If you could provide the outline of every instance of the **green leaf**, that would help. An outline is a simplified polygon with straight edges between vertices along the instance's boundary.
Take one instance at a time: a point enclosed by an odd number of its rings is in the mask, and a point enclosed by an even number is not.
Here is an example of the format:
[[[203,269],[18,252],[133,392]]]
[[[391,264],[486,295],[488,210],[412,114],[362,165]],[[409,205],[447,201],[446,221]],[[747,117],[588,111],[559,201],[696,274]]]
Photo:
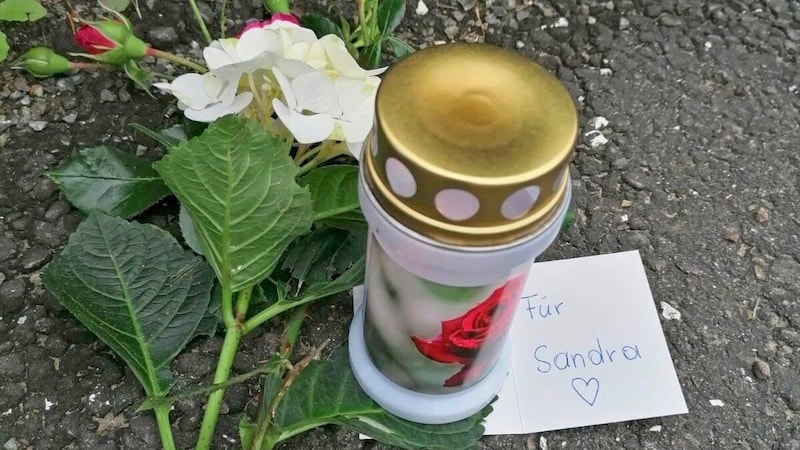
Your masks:
[[[49,264],[42,275],[44,284],[70,312],[125,361],[140,381],[149,396],[164,396],[174,382],[169,367],[171,361],[192,337],[209,305],[213,273],[203,260],[182,249],[176,240],[167,233],[153,226],[128,221],[93,212],[77,229],[60,255]]]
[[[309,186],[314,207],[314,219],[316,223],[357,233],[365,233],[367,229],[367,224],[360,209],[358,197],[358,167],[350,165],[339,165],[337,166],[325,166],[312,170],[299,181],[301,185]]]
[[[203,134],[208,127],[209,127],[209,123],[201,122],[197,122],[187,118],[183,115],[182,124],[183,128],[186,136],[190,139],[197,137]]]
[[[385,38],[389,44],[393,54],[394,54],[397,59],[401,59],[413,53],[414,51],[413,47],[403,40],[393,36],[389,36]]]
[[[249,421],[246,415],[242,415],[238,425],[241,448],[244,450],[250,449],[251,446],[257,432],[258,426]]]
[[[9,50],[9,47],[6,36],[1,30],[0,32],[0,62],[4,61],[7,58]]]
[[[574,208],[569,208],[564,218],[564,220],[562,224],[561,231],[564,231],[571,227],[575,221],[576,217],[576,213]]]
[[[367,69],[374,69],[379,68],[381,63],[382,49],[382,44],[380,40],[366,46],[362,50],[361,57],[362,65]]]
[[[326,424],[335,424],[349,428],[390,445],[406,449],[421,449],[450,450],[475,448],[484,432],[483,419],[493,410],[489,405],[476,415],[454,423],[443,425],[424,425],[403,420],[386,412],[362,391],[353,375],[346,348],[342,347],[334,351],[328,360],[312,362],[293,382],[276,411],[275,424],[281,441],[305,430]]]
[[[181,203],[179,210],[179,224],[182,236],[186,244],[191,250],[200,255],[204,255],[196,233],[194,225],[188,212]]]
[[[359,210],[358,190],[358,167],[351,165],[337,165],[333,166],[326,166],[314,169],[299,180],[300,184],[309,188],[313,205],[315,223],[316,222],[350,212]]]
[[[354,287],[363,284],[366,264],[366,256],[362,256],[354,262],[351,267],[331,282],[324,282],[311,285],[305,290],[301,296],[290,300],[297,301],[301,301],[309,298],[320,299],[343,292],[351,290]]]
[[[5,0],[0,3],[0,21],[5,21],[32,22],[40,19],[46,16],[47,11],[37,0]]]
[[[362,213],[360,210],[357,210],[337,215],[337,216],[320,221],[319,224],[350,231],[351,232],[361,234],[365,234],[368,229],[368,224]]]
[[[203,317],[197,327],[193,335],[193,338],[202,336],[209,337],[215,336],[219,325],[222,321],[221,304],[222,306],[222,291],[219,283],[214,283],[211,293],[209,304]]]
[[[301,283],[315,284],[329,281],[336,275],[343,273],[353,265],[355,261],[366,253],[366,238],[362,235],[354,235],[344,230],[326,227],[321,227],[298,239],[289,249],[284,260],[282,268],[290,271],[291,275]]]
[[[117,217],[130,218],[136,216],[171,192],[147,161],[112,148],[101,146],[79,150],[79,155],[48,174],[60,187],[67,199],[77,208],[85,214],[97,210]]]
[[[153,96],[150,90],[152,84],[150,80],[151,73],[150,71],[139,66],[137,62],[131,59],[124,64],[124,69],[128,77],[137,85],[151,96]]]
[[[176,127],[175,126],[158,132],[138,123],[131,123],[130,126],[136,130],[144,134],[162,145],[167,149],[169,149],[188,139],[180,139],[179,137],[168,131]]]
[[[112,11],[122,12],[128,8],[132,0],[98,0],[101,5],[102,6]]]
[[[161,130],[160,134],[167,138],[171,139],[175,144],[190,140],[185,127],[181,125],[174,125],[172,126]]]
[[[258,123],[228,115],[216,121],[200,136],[179,145],[154,166],[191,216],[203,253],[214,268],[221,282],[228,283],[234,292],[253,286],[269,275],[290,243],[296,238],[308,232],[313,220],[312,205],[307,188],[301,188],[295,181],[297,169],[289,154],[289,144],[265,131]]]
[[[329,34],[336,35],[344,40],[344,35],[342,29],[335,23],[325,16],[314,12],[310,12],[301,17],[301,24],[303,27],[311,29],[316,35],[319,38]]]
[[[406,8],[406,0],[380,0],[377,9],[377,25],[380,32],[381,36],[386,36],[391,35],[394,30],[398,27],[404,16]]]

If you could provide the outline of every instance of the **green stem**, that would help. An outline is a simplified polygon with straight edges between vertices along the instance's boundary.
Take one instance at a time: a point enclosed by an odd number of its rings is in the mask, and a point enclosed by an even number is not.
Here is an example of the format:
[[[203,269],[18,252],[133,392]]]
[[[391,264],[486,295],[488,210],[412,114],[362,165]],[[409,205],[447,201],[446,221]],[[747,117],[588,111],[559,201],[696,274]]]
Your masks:
[[[222,289],[221,310],[222,308],[223,321],[227,330],[235,327],[237,325],[233,310],[232,297],[232,291],[229,283],[223,283]]]
[[[171,53],[163,51],[153,48],[149,48],[147,52],[148,55],[161,58],[168,60],[177,64],[183,65],[199,72],[200,73],[204,73],[208,71],[208,69],[194,62],[187,59]]]
[[[214,377],[213,384],[225,383],[229,379],[231,369],[241,338],[244,334],[243,330],[244,326],[243,320],[247,310],[252,292],[252,287],[239,292],[236,307],[236,316],[233,321],[233,327],[227,324],[228,316],[225,317],[227,329]],[[200,434],[196,446],[196,450],[209,450],[211,445],[225,391],[224,387],[214,392],[209,396],[200,430]],[[223,315],[227,304],[228,314],[232,314],[230,287],[223,286]],[[226,292],[229,293],[226,300]]]
[[[261,89],[256,85],[254,77],[251,72],[248,76],[248,82],[251,92],[253,93],[254,99],[258,108],[259,116],[258,118],[261,123],[266,123],[267,116],[265,116],[266,112],[265,100],[263,98]]]
[[[169,412],[171,405],[164,405],[155,408],[155,412],[160,436],[162,444],[164,450],[176,450],[169,419]]]
[[[305,155],[309,148],[309,144],[299,144],[297,150],[294,160],[297,165],[299,165],[303,159],[302,159],[304,154]]]
[[[137,412],[162,407],[169,409],[170,406],[181,400],[188,399],[204,394],[209,394],[221,389],[224,389],[234,385],[239,384],[250,379],[273,371],[272,367],[266,365],[243,374],[233,377],[222,383],[205,386],[189,389],[168,397],[157,398],[152,400],[146,400],[137,410]]]
[[[269,427],[272,422],[271,413],[275,409],[274,401],[278,399],[276,398],[272,399],[262,398],[259,407],[257,419],[258,428],[255,436],[250,446],[250,450],[261,450],[265,448],[270,449],[278,442],[274,437],[268,436]],[[307,311],[307,307],[302,307],[294,311],[287,325],[282,337],[280,349],[281,356],[288,361],[293,351]]]
[[[75,70],[84,69],[105,69],[110,68],[108,65],[95,63],[79,62],[70,62],[70,68]]]
[[[321,149],[322,149],[322,146],[320,146],[310,151],[303,151],[301,156],[295,160],[298,165],[302,165],[303,164],[311,158],[315,157],[319,154]]]
[[[194,15],[208,44],[212,43],[212,39],[204,21],[197,5],[196,0],[189,0],[190,5]]]
[[[225,25],[226,18],[226,14],[227,0],[222,0],[220,15],[220,33],[221,31],[220,37],[224,39],[226,34],[226,23]]]
[[[236,312],[236,320],[238,326],[244,323],[246,318],[246,314],[249,307],[249,303],[252,296],[253,287],[239,292],[237,299]]]
[[[291,301],[281,300],[275,303],[251,317],[242,325],[243,335],[245,335],[252,331],[257,327],[274,317],[284,312],[328,296],[333,294],[327,293],[323,293],[323,295],[314,294],[306,295],[298,299],[292,299]]]
[[[367,32],[366,17],[365,4],[365,0],[357,0],[358,14],[360,23],[358,24],[361,28],[361,32],[362,38],[365,43],[369,41]]]

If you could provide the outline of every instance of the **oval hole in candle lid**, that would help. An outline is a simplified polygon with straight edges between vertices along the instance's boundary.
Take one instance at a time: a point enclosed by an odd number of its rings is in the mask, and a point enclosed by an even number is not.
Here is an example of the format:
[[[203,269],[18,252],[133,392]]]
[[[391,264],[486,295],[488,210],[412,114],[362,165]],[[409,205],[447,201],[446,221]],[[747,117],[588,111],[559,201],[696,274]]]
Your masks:
[[[387,159],[385,166],[387,178],[392,191],[400,197],[409,198],[414,196],[417,189],[417,185],[413,175],[409,169],[401,162],[395,158],[390,158]]]
[[[540,188],[537,186],[530,186],[518,190],[506,198],[501,207],[501,212],[504,217],[508,219],[516,219],[521,217],[528,213],[538,199],[540,192]]]
[[[460,189],[445,189],[436,194],[434,201],[437,210],[445,217],[451,220],[458,221],[466,220],[474,216],[480,210],[480,201],[474,194]]]
[[[377,157],[378,153],[378,144],[377,131],[376,133],[374,129],[371,134],[371,145],[370,143],[371,150],[373,157]]]

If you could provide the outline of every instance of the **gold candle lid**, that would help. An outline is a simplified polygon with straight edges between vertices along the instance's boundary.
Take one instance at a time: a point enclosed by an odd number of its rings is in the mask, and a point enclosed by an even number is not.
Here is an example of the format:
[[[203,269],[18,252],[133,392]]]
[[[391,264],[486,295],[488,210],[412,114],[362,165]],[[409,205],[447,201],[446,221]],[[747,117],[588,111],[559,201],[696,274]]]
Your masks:
[[[549,222],[561,207],[568,188],[568,169],[577,136],[578,119],[574,103],[563,85],[543,68],[518,54],[491,45],[458,43],[430,47],[403,59],[388,71],[378,90],[376,104],[376,125],[362,158],[368,183],[378,202],[393,218],[414,231],[440,242],[460,246],[488,246],[505,244],[536,233]]]

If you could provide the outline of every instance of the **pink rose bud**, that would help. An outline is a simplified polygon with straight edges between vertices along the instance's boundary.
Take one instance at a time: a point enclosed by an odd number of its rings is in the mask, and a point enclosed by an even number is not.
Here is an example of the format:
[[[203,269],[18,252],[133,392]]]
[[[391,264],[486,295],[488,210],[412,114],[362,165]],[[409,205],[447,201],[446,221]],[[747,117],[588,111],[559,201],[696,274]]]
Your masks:
[[[279,13],[275,13],[268,20],[260,21],[252,21],[246,24],[242,31],[235,37],[238,38],[247,31],[251,29],[258,28],[262,28],[267,26],[275,22],[288,22],[299,26],[299,22],[297,18],[291,14]]]
[[[47,77],[66,72],[73,68],[73,64],[66,58],[54,52],[52,49],[44,47],[36,47],[29,50],[12,63],[12,68],[25,70],[37,77]]]
[[[86,22],[81,25],[74,35],[75,40],[89,55],[92,59],[119,67],[130,60],[138,59],[148,54],[150,49],[148,45],[133,34],[130,24],[125,20],[114,20],[107,19],[97,22]]]

